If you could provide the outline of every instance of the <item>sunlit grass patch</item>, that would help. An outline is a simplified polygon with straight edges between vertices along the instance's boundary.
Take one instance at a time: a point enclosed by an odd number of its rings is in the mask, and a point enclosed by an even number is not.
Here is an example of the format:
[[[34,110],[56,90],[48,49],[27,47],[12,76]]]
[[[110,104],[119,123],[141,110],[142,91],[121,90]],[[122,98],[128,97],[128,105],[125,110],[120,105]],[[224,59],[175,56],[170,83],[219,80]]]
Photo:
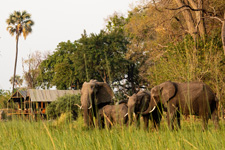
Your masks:
[[[59,125],[55,125],[54,122],[48,121],[40,121],[34,122],[22,120],[15,120],[3,122],[0,123],[0,149],[64,149],[129,149],[133,150],[142,149],[223,149],[225,146],[225,141],[224,137],[225,135],[224,122],[220,120],[221,130],[215,130],[211,120],[209,123],[209,130],[202,132],[201,120],[187,121],[182,120],[182,129],[180,130],[170,131],[167,126],[166,120],[164,119],[161,124],[161,128],[157,131],[150,126],[148,131],[144,130],[142,127],[138,128],[134,125],[126,127],[116,126],[109,129],[102,129],[100,130],[95,128],[91,129],[85,129],[82,118],[80,116],[77,121],[66,122]]]

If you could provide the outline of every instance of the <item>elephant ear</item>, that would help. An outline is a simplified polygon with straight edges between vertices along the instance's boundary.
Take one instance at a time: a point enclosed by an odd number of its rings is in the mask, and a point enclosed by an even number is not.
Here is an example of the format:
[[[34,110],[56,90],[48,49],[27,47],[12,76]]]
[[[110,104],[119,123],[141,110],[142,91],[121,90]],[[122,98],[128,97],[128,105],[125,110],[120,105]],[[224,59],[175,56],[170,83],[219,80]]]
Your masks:
[[[96,95],[97,100],[98,100],[97,104],[105,103],[110,102],[111,102],[112,98],[114,95],[112,90],[108,84],[103,82],[96,82],[97,86],[98,84],[98,89]]]
[[[137,93],[137,97],[138,101],[137,103],[145,103],[150,101],[150,93],[149,93],[145,91],[141,91]]]
[[[164,104],[174,97],[175,96],[177,91],[175,83],[168,81],[166,82],[165,82],[160,85],[159,84],[161,99],[162,97],[162,103]]]

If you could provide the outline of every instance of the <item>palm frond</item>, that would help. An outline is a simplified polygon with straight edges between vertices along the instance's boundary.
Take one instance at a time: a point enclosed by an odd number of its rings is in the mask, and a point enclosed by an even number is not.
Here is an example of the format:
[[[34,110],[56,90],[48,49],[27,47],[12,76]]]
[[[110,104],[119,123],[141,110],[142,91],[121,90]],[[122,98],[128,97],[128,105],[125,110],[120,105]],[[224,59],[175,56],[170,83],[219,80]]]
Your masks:
[[[31,20],[27,20],[25,21],[24,22],[24,23],[30,26],[34,25],[34,22]]]
[[[22,12],[22,16],[26,15],[27,14],[28,14],[26,10],[23,10]]]
[[[27,32],[25,28],[23,28],[23,36],[26,41]]]
[[[19,11],[14,11],[14,13],[15,17],[20,18],[21,16],[21,12]]]
[[[6,22],[8,25],[13,24],[15,24],[15,19],[14,14],[10,14],[9,18],[6,20]]]
[[[25,11],[24,12],[23,10],[22,15],[23,20],[28,19],[30,19],[31,15],[32,14],[30,14]]]
[[[14,36],[14,34],[16,31],[16,29],[14,28],[10,28],[9,31],[10,35],[13,36]]]

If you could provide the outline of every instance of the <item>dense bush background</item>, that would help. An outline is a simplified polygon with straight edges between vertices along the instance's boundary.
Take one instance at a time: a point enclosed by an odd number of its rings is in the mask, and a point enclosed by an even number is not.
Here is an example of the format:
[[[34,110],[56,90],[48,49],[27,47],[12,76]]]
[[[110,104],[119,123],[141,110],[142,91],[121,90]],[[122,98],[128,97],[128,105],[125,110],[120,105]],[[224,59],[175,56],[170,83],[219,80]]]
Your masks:
[[[78,117],[79,111],[79,110],[78,106],[74,105],[76,104],[80,105],[80,95],[66,95],[62,97],[60,97],[55,101],[54,101],[47,106],[46,111],[48,119],[55,119],[59,117],[60,117],[61,114],[67,113],[71,113],[74,120]]]

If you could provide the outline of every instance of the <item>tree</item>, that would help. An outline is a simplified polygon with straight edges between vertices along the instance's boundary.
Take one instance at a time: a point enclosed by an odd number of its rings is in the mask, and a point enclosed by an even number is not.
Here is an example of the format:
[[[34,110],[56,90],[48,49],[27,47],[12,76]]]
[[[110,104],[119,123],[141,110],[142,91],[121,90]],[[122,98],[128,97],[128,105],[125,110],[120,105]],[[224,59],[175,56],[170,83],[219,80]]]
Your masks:
[[[9,80],[12,85],[15,84],[13,85],[17,85],[15,87],[19,86],[20,87],[21,87],[23,83],[23,79],[18,75],[14,76],[16,77],[13,76],[9,79],[11,80]],[[14,83],[13,84],[13,82],[14,82]]]
[[[1,108],[6,108],[7,106],[7,102],[11,95],[10,91],[6,90],[4,90],[0,89],[0,108],[3,109]]]
[[[28,58],[26,59],[23,58],[22,64],[23,70],[23,76],[26,82],[28,90],[29,89],[31,89],[37,87],[38,83],[37,85],[37,78],[40,71],[39,69],[39,65],[40,65],[43,59],[43,57],[40,51],[37,51],[33,53],[28,55]]]
[[[222,44],[225,45],[225,32],[224,25],[225,19],[225,1],[221,0],[209,1],[211,0],[173,0],[169,1],[163,0],[159,0],[161,1],[154,2],[155,6],[159,6],[163,9],[174,11],[175,13],[173,17],[178,21],[187,32],[191,35],[193,39],[194,39],[196,43],[199,36],[203,41],[205,41],[207,36],[209,36],[210,32],[214,29],[218,27],[217,23],[214,19],[221,22],[222,26],[221,30],[221,34]],[[186,28],[182,23],[182,20],[184,20],[186,24]],[[183,16],[178,17],[179,12],[180,14],[181,12]],[[224,47],[224,55],[225,53],[225,46]]]
[[[9,18],[6,21],[7,25],[8,23],[7,31],[9,31],[10,35],[12,35],[16,34],[16,54],[15,59],[14,72],[13,79],[12,84],[13,82],[12,94],[14,91],[14,82],[16,74],[17,59],[18,53],[18,46],[19,38],[23,32],[23,34],[24,40],[32,31],[32,27],[34,24],[34,22],[30,19],[31,17],[31,15],[25,11],[19,12],[21,11],[14,11],[14,13],[10,14]]]
[[[38,76],[37,79],[38,85],[42,87],[43,88],[49,88],[53,86],[57,86],[57,89],[68,89],[73,83],[75,77],[74,74],[72,62],[69,57],[74,54],[77,50],[75,44],[69,41],[66,42],[60,42],[57,46],[56,50],[53,54],[49,54],[46,58],[46,59],[42,61],[39,67],[40,71]]]

